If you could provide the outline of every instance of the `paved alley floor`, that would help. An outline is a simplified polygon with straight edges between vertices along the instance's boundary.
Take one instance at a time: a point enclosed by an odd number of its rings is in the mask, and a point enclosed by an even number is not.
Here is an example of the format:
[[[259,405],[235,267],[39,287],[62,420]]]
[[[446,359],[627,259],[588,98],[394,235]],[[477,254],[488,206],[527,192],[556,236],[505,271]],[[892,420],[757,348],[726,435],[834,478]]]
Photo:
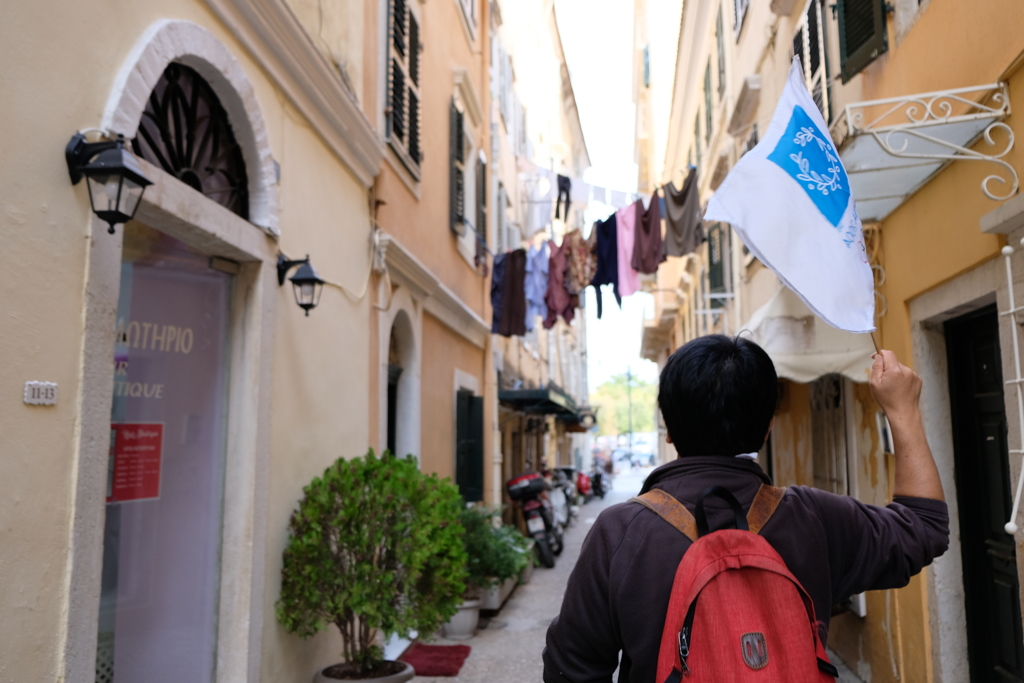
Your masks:
[[[491,618],[473,639],[460,642],[471,646],[472,651],[457,678],[415,678],[416,683],[431,681],[442,683],[453,681],[500,683],[538,682],[542,680],[543,663],[541,658],[548,626],[554,617],[559,613],[565,586],[578,557],[584,540],[597,515],[608,506],[625,501],[638,493],[650,469],[641,469],[636,472],[625,471],[616,477],[612,489],[603,500],[595,498],[581,508],[578,518],[565,534],[565,548],[553,569],[536,568],[529,584],[518,586],[497,615]],[[457,642],[438,638],[435,644],[453,644]]]

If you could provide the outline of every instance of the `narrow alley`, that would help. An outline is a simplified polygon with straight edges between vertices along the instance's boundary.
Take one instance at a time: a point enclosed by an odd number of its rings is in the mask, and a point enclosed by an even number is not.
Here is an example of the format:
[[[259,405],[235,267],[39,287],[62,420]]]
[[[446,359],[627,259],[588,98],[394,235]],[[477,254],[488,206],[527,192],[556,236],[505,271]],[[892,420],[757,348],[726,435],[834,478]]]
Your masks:
[[[590,682],[659,683],[705,664],[719,680],[807,680],[800,667],[850,683],[1024,683],[1024,194],[1024,30],[1024,1],[918,0],[1,0],[0,146],[8,163],[0,187],[0,271],[0,584],[0,683],[279,683]],[[744,558],[724,538],[772,549],[779,584],[738,583],[729,564],[719,594],[694,585],[704,550]],[[593,570],[564,603],[544,672],[545,638],[575,567]],[[711,495],[737,513],[715,526],[700,501]],[[626,503],[660,467],[644,500],[663,520]],[[591,559],[577,566],[585,540],[604,512]],[[728,530],[694,552],[663,519],[694,541]]]
[[[435,644],[453,644],[463,642],[473,648],[458,676],[454,678],[415,678],[418,683],[444,683],[449,680],[470,683],[519,683],[542,680],[543,663],[541,658],[548,626],[560,610],[564,589],[577,560],[587,533],[601,511],[614,504],[624,502],[638,493],[651,468],[643,468],[631,471],[627,468],[614,479],[613,489],[602,500],[596,497],[580,508],[579,517],[565,533],[565,548],[553,569],[536,568],[528,584],[518,586],[495,616],[482,618],[477,634],[469,641],[453,641],[437,638]]]

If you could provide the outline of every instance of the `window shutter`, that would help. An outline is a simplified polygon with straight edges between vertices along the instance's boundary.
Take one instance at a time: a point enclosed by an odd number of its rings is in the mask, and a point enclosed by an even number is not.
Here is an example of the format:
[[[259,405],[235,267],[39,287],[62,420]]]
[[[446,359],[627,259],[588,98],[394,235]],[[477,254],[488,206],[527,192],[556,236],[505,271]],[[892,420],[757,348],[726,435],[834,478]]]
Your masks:
[[[841,79],[844,84],[888,49],[885,4],[884,0],[838,0],[838,20],[839,28]]]
[[[397,60],[392,59],[391,110],[391,131],[392,135],[400,140],[405,140],[405,80],[404,75]]]
[[[387,142],[416,180],[420,178],[420,164],[422,160],[420,125],[420,79],[419,74],[421,43],[420,31],[416,17],[408,5],[408,0],[389,0],[390,37],[386,119]]]
[[[483,501],[483,398],[474,396],[471,392],[459,390],[457,394],[456,409],[456,484],[465,503]]]
[[[406,0],[393,0],[392,5],[392,40],[395,51],[400,55],[406,56],[406,44],[407,22]]]
[[[408,91],[408,113],[407,122],[408,130],[407,149],[410,157],[414,163],[418,164],[422,163],[422,152],[420,146],[420,112],[419,99],[413,86],[419,86],[419,53],[420,49],[419,28],[416,20],[410,13],[408,25],[409,48],[408,69],[410,84]]]
[[[723,232],[721,224],[716,224],[709,229],[708,236],[708,285],[709,293],[725,293],[724,253]],[[723,306],[723,300],[715,298],[711,300],[709,308],[719,308]]]
[[[464,160],[464,131],[463,115],[457,108],[453,99],[450,104],[450,181],[449,185],[450,199],[450,229],[459,235],[465,234],[465,226],[463,221],[464,211],[464,193],[465,195],[463,166]]]
[[[409,93],[409,114],[408,123],[409,127],[408,136],[408,152],[413,161],[418,164],[423,160],[422,152],[420,148],[420,121],[419,102],[415,93],[410,88]]]
[[[476,223],[478,240],[477,245],[478,254],[482,256],[482,251],[487,245],[487,183],[486,164],[482,159],[478,159],[476,166]]]
[[[408,24],[409,28],[409,50],[408,63],[409,77],[414,84],[419,85],[419,76],[418,72],[420,43],[419,45],[419,30],[417,21],[410,15]]]
[[[710,58],[706,66],[704,81],[705,115],[705,134],[707,142],[710,143],[712,132],[713,119],[712,100]]]
[[[716,22],[716,38],[717,48],[718,76],[718,92],[720,97],[724,95],[726,74],[726,66],[724,26],[723,11],[722,5],[720,5]]]

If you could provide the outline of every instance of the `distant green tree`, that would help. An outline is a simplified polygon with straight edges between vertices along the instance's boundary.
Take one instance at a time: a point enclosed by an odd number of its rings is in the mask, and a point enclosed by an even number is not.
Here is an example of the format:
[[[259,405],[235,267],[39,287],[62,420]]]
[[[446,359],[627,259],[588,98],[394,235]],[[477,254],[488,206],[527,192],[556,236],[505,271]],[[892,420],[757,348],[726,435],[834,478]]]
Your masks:
[[[629,433],[629,399],[628,392],[629,382],[626,374],[618,374],[599,386],[590,395],[591,405],[598,409],[597,415],[600,435],[613,435]],[[632,404],[633,432],[650,432],[655,430],[655,414],[658,385],[633,376],[632,381]]]

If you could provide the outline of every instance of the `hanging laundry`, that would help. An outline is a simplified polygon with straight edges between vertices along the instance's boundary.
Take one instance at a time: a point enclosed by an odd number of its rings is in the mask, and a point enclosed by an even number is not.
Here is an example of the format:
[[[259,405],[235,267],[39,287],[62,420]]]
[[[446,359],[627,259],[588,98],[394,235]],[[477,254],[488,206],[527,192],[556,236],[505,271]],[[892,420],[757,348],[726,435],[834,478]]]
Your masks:
[[[566,250],[568,266],[568,273],[566,281],[566,285],[570,294],[579,295],[592,280],[597,268],[597,257],[590,244],[583,237],[582,233],[578,228],[566,234],[563,238],[563,246]],[[596,235],[596,228],[592,231],[592,235]]]
[[[626,193],[621,191],[611,190],[610,193],[610,205],[617,210],[625,207],[628,201],[628,197]]]
[[[555,209],[555,218],[560,218],[564,220],[568,219],[571,196],[572,181],[567,177],[560,174],[557,177],[557,195]],[[563,204],[564,201],[564,213],[560,216],[559,211]]]
[[[698,193],[698,177],[696,168],[691,168],[681,190],[677,190],[671,182],[664,186],[666,211],[666,232],[664,240],[664,252],[666,256],[685,256],[695,251],[705,240],[701,210]]]
[[[602,318],[602,285],[610,284],[616,301],[621,308],[621,296],[619,290],[618,277],[617,221],[614,213],[605,220],[597,222],[593,227],[591,238],[594,242],[593,248],[597,258],[597,265],[595,274],[591,282],[595,289],[597,305],[597,318]]]
[[[525,249],[517,249],[507,254],[502,290],[501,303],[501,313],[497,333],[506,336],[522,336],[526,334],[525,323],[526,313],[525,281],[527,256]]]
[[[534,171],[525,177],[523,184],[527,191],[526,196],[527,205],[524,214],[526,218],[525,222],[526,232],[525,237],[528,239],[538,232],[545,229],[551,224],[553,207],[556,195],[556,175],[549,170],[534,166]]]
[[[570,294],[566,287],[567,261],[567,246],[564,241],[561,247],[551,240],[549,244],[550,254],[549,275],[547,291],[545,297],[548,312],[543,324],[545,329],[551,329],[560,315],[568,324],[572,321],[578,301],[577,297]]]
[[[639,290],[639,273],[632,267],[632,260],[636,227],[638,216],[642,209],[641,203],[637,201],[632,204],[616,212],[617,228],[618,274],[618,286],[620,296],[627,297]]]
[[[536,317],[546,318],[547,312],[545,297],[548,285],[550,256],[547,241],[531,247],[527,253],[525,283],[526,311],[525,329],[530,332],[534,329]]]
[[[503,302],[503,289],[505,274],[505,268],[508,255],[506,252],[495,255],[492,266],[491,288],[490,291],[492,310],[492,324],[491,329],[492,333],[499,333],[499,329]]]
[[[571,202],[577,206],[578,211],[587,207],[590,200],[591,186],[579,179],[572,179],[570,195]]]
[[[646,274],[656,273],[659,264],[665,260],[661,227],[661,203],[657,190],[650,201],[647,209],[639,212],[639,218],[635,232],[635,238],[631,264],[636,271]]]

